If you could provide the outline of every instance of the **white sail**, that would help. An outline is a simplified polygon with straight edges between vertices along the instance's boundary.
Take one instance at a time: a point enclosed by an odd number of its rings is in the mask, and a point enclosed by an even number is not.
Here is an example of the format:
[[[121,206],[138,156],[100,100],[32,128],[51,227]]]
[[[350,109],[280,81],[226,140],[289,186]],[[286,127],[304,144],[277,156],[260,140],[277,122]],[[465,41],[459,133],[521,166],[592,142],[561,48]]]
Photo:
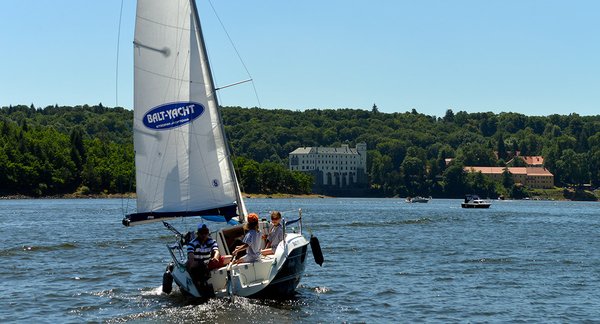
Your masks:
[[[244,209],[239,194],[239,189],[233,172],[211,76],[194,3],[189,0],[138,0],[134,46],[134,139],[136,171],[137,213],[166,213],[172,218],[209,210],[217,211],[212,215],[221,214],[220,208],[232,208],[239,204],[240,212]],[[142,222],[159,220],[152,216]]]

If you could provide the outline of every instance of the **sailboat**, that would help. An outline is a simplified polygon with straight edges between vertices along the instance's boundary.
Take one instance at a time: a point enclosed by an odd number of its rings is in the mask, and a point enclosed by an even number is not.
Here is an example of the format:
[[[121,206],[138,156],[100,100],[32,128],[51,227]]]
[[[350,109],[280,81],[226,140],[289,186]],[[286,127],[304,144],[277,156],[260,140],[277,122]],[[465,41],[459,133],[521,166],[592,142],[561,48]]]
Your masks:
[[[201,221],[221,221],[231,224],[209,235],[218,242],[220,255],[230,255],[236,241],[244,237],[243,225],[248,215],[231,159],[201,28],[197,7],[194,0],[138,0],[134,44],[134,139],[137,197],[137,212],[123,216],[123,225],[130,226],[161,221],[177,235],[175,244],[166,246],[171,259],[163,277],[163,291],[170,292],[173,280],[184,294],[206,298],[214,296],[259,296],[264,293],[274,297],[293,293],[305,271],[307,250],[310,243],[313,253],[321,248],[311,232],[311,242],[302,235],[302,211],[298,209],[298,218],[283,222],[284,227],[298,226],[290,233],[284,232],[284,238],[273,255],[263,256],[258,262],[233,264],[211,271],[210,278],[198,289],[186,268],[186,246],[192,233],[183,234],[165,221],[185,217],[201,217]],[[261,231],[267,232],[271,226],[264,218],[259,224]]]

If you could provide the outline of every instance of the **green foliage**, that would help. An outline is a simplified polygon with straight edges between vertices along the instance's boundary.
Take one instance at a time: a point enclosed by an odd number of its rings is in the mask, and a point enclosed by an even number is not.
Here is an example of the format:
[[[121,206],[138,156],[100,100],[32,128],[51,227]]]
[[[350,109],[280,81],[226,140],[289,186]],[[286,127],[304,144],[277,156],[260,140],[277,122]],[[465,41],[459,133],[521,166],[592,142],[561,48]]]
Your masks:
[[[572,200],[585,201],[595,201],[597,200],[593,193],[578,189],[576,190],[563,189],[563,196],[568,199]]]
[[[496,188],[500,185],[494,181],[490,179],[480,171],[473,173],[469,173],[467,177],[467,181],[470,185],[470,191],[468,192],[473,192],[484,197],[489,197],[496,196],[496,191],[497,193],[499,188]]]
[[[372,189],[376,195],[431,195],[449,197],[460,196],[467,192],[493,196],[502,191],[508,194],[512,187],[499,185],[494,188],[481,177],[464,173],[460,166],[505,166],[506,161],[513,160],[512,165],[523,165],[519,159],[513,159],[516,152],[542,156],[546,168],[555,175],[555,184],[559,186],[589,183],[600,186],[600,116],[558,115],[528,117],[518,113],[472,113],[447,111],[443,118],[422,114],[414,110],[403,113],[383,113],[374,109],[309,109],[305,111],[232,107],[223,107],[222,114],[232,152],[241,167],[237,169],[241,184],[246,192],[302,192],[312,180],[287,172],[288,154],[299,147],[308,146],[326,147],[347,144],[351,147],[364,141],[368,146],[367,165]],[[108,108],[101,105],[94,106],[49,106],[43,109],[23,105],[0,108],[0,194],[48,195],[75,192],[84,185],[92,193],[127,191],[133,168],[133,138],[128,124],[133,126],[133,112],[119,107]],[[122,191],[121,178],[126,186]],[[454,159],[448,166],[446,159]],[[499,161],[493,152],[498,151]]]
[[[129,183],[133,169],[133,154],[132,136],[125,123],[132,123],[132,113],[121,108],[108,109],[100,106],[92,107],[49,107],[42,109],[24,106],[13,106],[0,109],[0,195],[16,195],[41,196],[70,194],[75,192],[80,188],[84,188],[86,193],[121,193],[121,182]],[[95,127],[102,124],[106,127]],[[120,128],[117,124],[125,125]]]
[[[509,167],[527,167],[527,163],[523,158],[519,156],[515,156],[507,165]]]
[[[541,155],[545,160],[545,165],[555,176],[556,185],[577,184],[583,182],[600,183],[600,155],[596,154],[600,149],[600,116],[580,116],[576,114],[565,116],[553,115],[545,117],[534,116],[530,117],[517,113],[472,113],[447,111],[443,119],[420,114],[413,110],[409,112],[388,114],[373,110],[329,109],[325,110],[313,109],[304,111],[272,110],[255,108],[225,107],[223,113],[232,148],[236,154],[260,162],[285,162],[289,153],[298,147],[307,146],[338,146],[343,143],[353,146],[361,142],[368,143],[367,167],[375,193],[381,195],[403,195],[432,194],[443,184],[442,196],[452,196],[457,191],[451,188],[457,184],[465,186],[462,190],[467,190],[478,180],[465,178],[463,183],[439,183],[447,168],[446,159],[452,158],[463,165],[476,166],[506,166],[506,161],[513,160],[510,166],[525,166],[522,158],[515,158],[517,152],[529,155]],[[588,154],[588,166],[583,165],[582,155],[563,154],[566,149],[572,149],[575,154]],[[432,168],[431,159],[436,159],[436,168]],[[457,182],[461,177],[451,179]],[[434,175],[426,170],[434,170]],[[498,160],[494,151],[498,151]]]
[[[515,184],[513,179],[513,175],[508,168],[509,167],[505,167],[502,174],[502,186],[507,189],[512,187]]]
[[[311,194],[310,186],[314,181],[313,176],[296,171],[292,172],[285,167],[275,162],[265,162],[261,163],[241,157],[239,157],[234,160],[235,169],[238,170],[238,176],[243,186],[243,190],[247,193],[264,193],[269,194],[278,193],[301,194]]]
[[[468,190],[467,174],[462,163],[453,161],[449,166],[443,173],[444,185],[444,190],[449,197],[457,198],[461,198]]]

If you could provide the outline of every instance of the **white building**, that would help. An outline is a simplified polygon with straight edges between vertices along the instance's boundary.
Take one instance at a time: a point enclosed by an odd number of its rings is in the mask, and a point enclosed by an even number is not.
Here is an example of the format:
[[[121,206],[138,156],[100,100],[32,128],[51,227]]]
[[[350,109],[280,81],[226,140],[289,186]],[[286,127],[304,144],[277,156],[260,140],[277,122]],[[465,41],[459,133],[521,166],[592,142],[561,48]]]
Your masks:
[[[368,185],[368,177],[366,172],[367,162],[367,145],[364,143],[358,143],[355,148],[349,148],[349,145],[343,144],[341,148],[333,147],[300,147],[289,154],[289,167],[290,171],[299,171],[312,174],[315,178],[315,186],[320,187],[324,186],[331,188],[343,189],[354,187],[358,184]]]

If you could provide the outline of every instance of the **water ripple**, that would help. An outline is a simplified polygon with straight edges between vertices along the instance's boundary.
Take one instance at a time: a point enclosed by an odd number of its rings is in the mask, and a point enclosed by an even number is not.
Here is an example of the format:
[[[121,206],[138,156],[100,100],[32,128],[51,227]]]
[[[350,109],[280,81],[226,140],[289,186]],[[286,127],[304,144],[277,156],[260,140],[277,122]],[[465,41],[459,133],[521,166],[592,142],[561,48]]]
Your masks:
[[[522,202],[498,203],[486,211],[467,212],[459,207],[460,200],[435,199],[422,206],[400,203],[400,199],[251,199],[246,203],[250,210],[291,210],[290,206],[300,204],[313,232],[319,237],[325,259],[322,267],[315,265],[310,254],[305,275],[293,298],[286,300],[236,298],[233,304],[226,298],[218,298],[204,303],[185,297],[176,288],[169,296],[161,293],[162,274],[169,261],[164,244],[172,242],[174,236],[159,223],[126,228],[121,225],[121,200],[39,200],[0,202],[0,220],[5,226],[5,235],[0,235],[2,261],[0,271],[4,279],[0,299],[7,301],[0,309],[1,322],[122,323],[242,323],[479,322],[593,322],[600,317],[598,292],[600,285],[597,270],[600,265],[600,252],[593,248],[600,245],[600,218],[596,216],[598,204],[563,202]],[[193,230],[197,225],[198,219],[183,219],[172,222],[180,231]],[[43,224],[44,234],[31,228],[30,224]],[[84,232],[81,228],[82,222],[87,222]],[[45,240],[31,240],[42,235]],[[49,216],[61,214],[61,219]]]

